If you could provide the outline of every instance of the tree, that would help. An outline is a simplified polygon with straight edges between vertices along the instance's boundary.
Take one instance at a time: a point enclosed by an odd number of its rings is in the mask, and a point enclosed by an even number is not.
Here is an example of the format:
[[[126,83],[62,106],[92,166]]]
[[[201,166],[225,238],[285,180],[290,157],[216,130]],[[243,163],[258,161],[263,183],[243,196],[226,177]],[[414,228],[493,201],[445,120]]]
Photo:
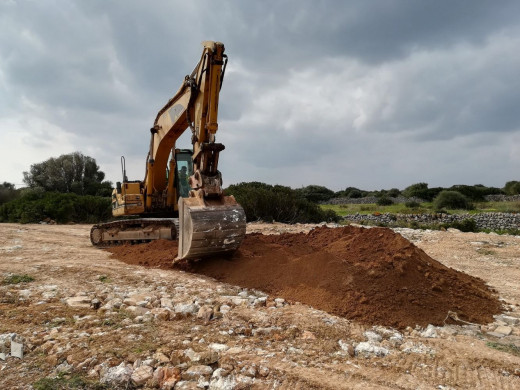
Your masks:
[[[419,183],[413,184],[404,189],[402,193],[406,197],[410,198],[415,197],[425,199],[424,196],[427,193],[428,189],[428,184],[426,183],[421,183],[423,182]]]
[[[337,197],[357,198],[361,198],[367,195],[368,193],[367,191],[363,191],[357,188],[353,187],[347,187],[345,190],[337,192],[335,195]]]
[[[520,194],[520,181],[510,181],[505,184],[504,191],[507,195],[513,195]]]
[[[19,195],[17,190],[15,189],[15,185],[11,183],[5,182],[2,183],[4,184],[0,184],[0,204],[2,204],[10,201],[14,199]]]
[[[428,188],[428,183],[417,183],[411,185],[402,191],[402,195],[408,198],[416,197],[430,202],[432,200],[444,189],[439,187],[433,188]]]
[[[79,152],[75,152],[68,154],[62,155],[57,158],[51,158],[43,162],[31,165],[29,172],[24,172],[24,182],[31,188],[42,188],[46,191],[68,193],[75,193],[79,195],[87,195],[110,196],[112,184],[108,181],[103,181],[105,176],[104,172],[100,171],[98,166],[94,158],[86,156]]]

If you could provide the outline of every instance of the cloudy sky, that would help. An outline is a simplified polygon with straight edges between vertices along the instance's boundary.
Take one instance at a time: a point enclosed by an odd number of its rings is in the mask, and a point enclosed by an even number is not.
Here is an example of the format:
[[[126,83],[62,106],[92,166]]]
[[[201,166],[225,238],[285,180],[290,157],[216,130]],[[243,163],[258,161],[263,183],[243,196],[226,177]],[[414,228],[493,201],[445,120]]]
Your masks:
[[[0,180],[22,185],[22,174],[32,164],[76,150],[95,158],[109,181],[121,180],[119,157],[125,154],[129,178],[142,180],[150,130],[156,115],[198,61],[204,40],[224,41],[229,63],[220,99],[218,141],[227,145],[220,162],[225,185],[245,181],[257,181],[298,187],[314,183],[338,190],[350,186],[366,189],[403,188],[418,181],[444,187],[456,184],[482,184],[502,187],[506,181],[520,179],[520,1],[379,0],[213,1],[0,0]]]

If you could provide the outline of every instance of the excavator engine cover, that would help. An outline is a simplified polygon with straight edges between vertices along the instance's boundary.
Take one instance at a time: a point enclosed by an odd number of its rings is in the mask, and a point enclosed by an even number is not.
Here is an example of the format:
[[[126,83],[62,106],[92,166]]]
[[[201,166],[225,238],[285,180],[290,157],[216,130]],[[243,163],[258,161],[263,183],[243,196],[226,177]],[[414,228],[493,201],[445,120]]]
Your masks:
[[[179,198],[179,221],[180,229],[178,253],[178,259],[190,259],[208,256],[216,254],[235,251],[240,245],[246,233],[246,216],[244,210],[236,201],[233,196],[224,196],[219,199],[204,199],[197,197]]]

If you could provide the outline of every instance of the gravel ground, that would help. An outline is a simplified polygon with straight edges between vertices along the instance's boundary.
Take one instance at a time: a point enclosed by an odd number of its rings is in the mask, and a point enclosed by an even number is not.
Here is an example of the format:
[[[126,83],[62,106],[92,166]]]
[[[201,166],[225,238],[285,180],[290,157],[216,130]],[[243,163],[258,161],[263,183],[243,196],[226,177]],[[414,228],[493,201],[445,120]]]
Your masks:
[[[507,311],[491,324],[481,325],[467,324],[410,328],[401,331],[377,326],[365,326],[283,298],[216,282],[212,279],[179,271],[147,268],[125,264],[110,258],[110,253],[91,247],[88,236],[89,225],[30,225],[0,224],[0,280],[11,283],[0,285],[0,354],[0,379],[1,388],[27,389],[46,380],[55,383],[79,378],[93,388],[122,388],[299,389],[381,389],[520,388],[520,237],[467,233],[395,229],[428,254],[445,265],[481,278],[498,291]],[[312,225],[257,224],[248,225],[248,231],[270,234],[311,230]],[[15,280],[14,275],[29,275],[34,281]]]

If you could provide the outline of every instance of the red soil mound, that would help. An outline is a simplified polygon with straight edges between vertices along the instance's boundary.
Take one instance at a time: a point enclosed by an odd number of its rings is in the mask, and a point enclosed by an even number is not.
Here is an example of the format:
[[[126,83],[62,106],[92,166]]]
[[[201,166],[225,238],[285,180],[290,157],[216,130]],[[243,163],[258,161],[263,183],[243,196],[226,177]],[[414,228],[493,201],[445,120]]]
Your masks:
[[[492,315],[501,312],[501,305],[494,293],[490,291],[482,280],[444,266],[398,234],[389,229],[381,228],[367,229],[347,226],[343,228],[331,229],[324,227],[315,229],[308,233],[273,235],[266,236],[258,234],[247,235],[240,249],[231,257],[218,256],[176,266],[188,271],[209,276],[223,282],[264,291],[272,295],[308,304],[316,308],[366,324],[375,324],[398,327],[433,324],[442,325],[449,311],[456,312],[460,319],[471,322],[484,323],[493,321]],[[148,244],[110,248],[115,257],[128,263],[165,268],[170,268],[177,251],[176,243],[169,241],[157,241]]]

